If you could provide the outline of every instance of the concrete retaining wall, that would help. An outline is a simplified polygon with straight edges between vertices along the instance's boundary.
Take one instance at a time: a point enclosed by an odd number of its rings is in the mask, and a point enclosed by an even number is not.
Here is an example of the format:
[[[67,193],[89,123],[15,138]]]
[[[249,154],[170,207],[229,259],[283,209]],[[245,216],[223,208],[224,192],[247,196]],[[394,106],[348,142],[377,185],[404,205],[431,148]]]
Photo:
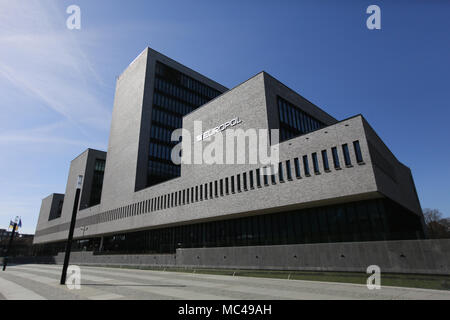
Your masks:
[[[446,240],[414,240],[367,242],[339,243],[268,246],[223,248],[183,249],[177,250],[177,264],[190,267],[211,267],[257,269],[343,271],[353,271],[366,272],[368,265],[379,265],[382,272],[403,273],[450,274],[450,239]]]
[[[152,255],[94,255],[90,252],[72,252],[71,257],[71,264],[106,265],[120,265],[166,267],[221,268],[292,270],[341,271],[347,271],[366,272],[368,265],[379,265],[382,272],[403,273],[434,274],[450,274],[450,239],[441,239],[439,240],[411,240],[368,242],[335,243],[269,246],[209,248],[177,249],[176,254]],[[13,260],[12,263],[52,263],[63,264],[64,254],[60,253],[56,256],[45,259],[41,257],[41,261],[21,260]]]

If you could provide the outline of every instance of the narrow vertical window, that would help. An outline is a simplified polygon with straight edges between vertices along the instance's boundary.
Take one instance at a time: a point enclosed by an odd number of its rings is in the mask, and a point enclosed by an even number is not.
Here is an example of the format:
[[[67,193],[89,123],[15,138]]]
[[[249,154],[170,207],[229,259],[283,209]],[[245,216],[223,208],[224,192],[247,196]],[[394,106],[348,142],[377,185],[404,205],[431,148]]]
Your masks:
[[[206,183],[204,184],[204,188],[205,200],[209,199],[208,198],[208,184]]]
[[[314,172],[315,174],[319,174],[320,173],[318,160],[317,153],[312,153],[313,166]]]
[[[191,203],[194,203],[194,187],[191,187]]]
[[[186,202],[186,190],[183,190],[183,198],[182,200],[183,206]]]
[[[251,171],[253,170],[249,171],[250,187],[250,189],[254,189],[254,180],[253,171]]]
[[[326,149],[321,151],[323,163],[324,169],[324,171],[329,171],[330,169],[329,170],[329,165],[327,153]]]
[[[190,190],[188,187],[186,190],[186,201],[188,205],[190,202]]]
[[[238,174],[237,177],[237,191],[240,192],[241,192],[241,187],[240,174]]]
[[[351,166],[351,162],[350,157],[348,146],[347,144],[343,144],[342,147],[343,152],[344,156],[345,165],[347,166]]]
[[[340,168],[340,164],[337,148],[335,147],[332,148],[332,153],[334,165],[335,168],[338,169]]]
[[[225,194],[228,195],[229,193],[229,179],[227,176],[225,179]]]
[[[259,168],[257,169],[256,170],[256,177],[257,187],[261,187],[261,172]]]
[[[290,160],[287,160],[286,163],[286,168],[287,178],[288,180],[292,180],[292,176],[291,165]]]
[[[271,182],[272,184],[276,184],[275,168],[275,167],[273,164],[270,168],[271,174]]]
[[[308,158],[306,154],[304,157],[303,155],[303,162],[304,172],[305,176],[310,176],[310,172],[309,167]]]
[[[235,191],[235,180],[233,175],[231,178],[231,191],[234,195]]]
[[[214,193],[215,197],[218,197],[218,182],[216,179],[214,182],[214,189],[215,187]]]
[[[268,178],[268,172],[267,167],[265,167],[263,168],[264,172],[263,173],[264,185],[267,186],[269,185]]]
[[[300,163],[298,158],[295,158],[294,160],[295,170],[296,178],[301,178]]]
[[[247,174],[245,171],[243,174],[243,187],[244,191],[247,191],[248,190],[247,183]]]
[[[284,182],[283,166],[282,162],[281,161],[278,166],[278,170],[279,180],[280,182]]]
[[[362,163],[363,162],[363,158],[362,156],[359,140],[353,142],[353,143],[356,159],[358,163]]]
[[[204,200],[203,199],[203,185],[204,184],[200,185],[199,191],[200,193],[200,201]]]
[[[220,196],[223,196],[224,194],[223,183],[223,179],[220,179]]]
[[[212,200],[213,196],[213,182],[210,182],[209,185],[209,189],[210,197]]]

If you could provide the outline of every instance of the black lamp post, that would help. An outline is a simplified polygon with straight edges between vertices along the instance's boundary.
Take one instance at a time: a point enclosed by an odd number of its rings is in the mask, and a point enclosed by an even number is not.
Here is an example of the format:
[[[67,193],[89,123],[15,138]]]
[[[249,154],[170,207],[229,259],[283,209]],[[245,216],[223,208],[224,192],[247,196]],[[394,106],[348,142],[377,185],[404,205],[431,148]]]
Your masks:
[[[67,270],[69,265],[70,256],[72,245],[73,235],[75,227],[79,201],[83,177],[82,175],[79,175],[78,178],[76,191],[71,220],[67,242],[66,246],[64,262],[60,283],[62,285],[64,285],[66,281]]]
[[[3,269],[1,270],[5,271],[6,270],[7,262],[11,249],[12,244],[17,226],[17,217],[13,225],[13,230],[12,230],[8,245],[6,250],[5,255],[3,259]]]

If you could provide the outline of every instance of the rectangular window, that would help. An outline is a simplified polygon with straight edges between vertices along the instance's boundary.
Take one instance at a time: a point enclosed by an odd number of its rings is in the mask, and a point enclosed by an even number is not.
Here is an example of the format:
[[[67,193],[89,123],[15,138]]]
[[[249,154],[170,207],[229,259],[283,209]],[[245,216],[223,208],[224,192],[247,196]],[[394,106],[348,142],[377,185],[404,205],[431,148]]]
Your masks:
[[[278,170],[279,180],[280,182],[284,182],[283,167],[282,162],[280,162],[278,166]]]
[[[235,180],[233,175],[231,178],[231,191],[234,195],[235,191]]]
[[[210,182],[209,185],[209,189],[210,197],[212,200],[213,196],[213,182]]]
[[[191,203],[195,202],[194,201],[194,187],[191,187]]]
[[[338,169],[340,168],[340,164],[339,159],[338,152],[336,147],[333,147],[332,149],[332,153],[334,165],[335,168]]]
[[[224,179],[220,179],[220,196],[223,196],[224,195],[223,180]]]
[[[250,187],[250,189],[254,189],[254,180],[253,171],[249,171]]]
[[[298,158],[295,158],[294,160],[295,170],[296,178],[301,178],[300,163]]]
[[[186,199],[188,205],[190,202],[190,190],[188,187],[186,190]]]
[[[329,167],[327,152],[326,150],[322,150],[321,154],[322,154],[323,165],[324,167],[324,171],[328,171],[330,170]]]
[[[243,185],[244,191],[247,191],[248,190],[247,183],[247,174],[245,171],[243,174]]]
[[[264,170],[263,173],[264,185],[267,186],[269,185],[268,178],[268,169],[269,168],[265,167],[262,169]]]
[[[182,199],[183,206],[186,202],[186,190],[183,190],[183,201]]]
[[[272,184],[276,184],[275,168],[273,165],[270,168],[271,178],[271,182]]]
[[[318,160],[317,155],[317,153],[312,153],[313,167],[315,175],[316,174],[320,173]]]
[[[305,154],[305,156],[303,156],[303,162],[304,172],[305,176],[310,176],[310,172],[309,167],[308,158]]]
[[[200,196],[200,201],[204,200],[203,199],[203,185],[200,185],[200,190],[199,188]]]
[[[257,187],[261,187],[261,172],[259,168],[257,169],[256,170],[256,177]]]
[[[215,197],[218,197],[218,181],[216,181],[218,180],[214,181],[214,189],[215,187],[214,193]]]
[[[225,178],[225,192],[227,196],[229,193],[229,178],[227,178],[229,177]]]
[[[344,156],[345,165],[347,166],[351,166],[351,162],[350,157],[348,146],[347,144],[343,144],[342,147],[343,152]]]
[[[358,140],[356,141],[353,142],[353,143],[356,159],[358,163],[362,163],[363,161],[362,152],[361,154],[360,144]]]
[[[240,174],[238,174],[237,177],[237,191],[240,192],[241,192],[241,187]]]
[[[199,198],[198,191],[199,193],[198,186],[195,186],[195,202],[197,202]]]
[[[288,180],[292,180],[292,176],[291,165],[290,160],[287,160],[286,162],[286,166],[287,178]]]
[[[205,198],[207,201],[208,197],[208,184],[206,183],[205,182],[204,187]]]

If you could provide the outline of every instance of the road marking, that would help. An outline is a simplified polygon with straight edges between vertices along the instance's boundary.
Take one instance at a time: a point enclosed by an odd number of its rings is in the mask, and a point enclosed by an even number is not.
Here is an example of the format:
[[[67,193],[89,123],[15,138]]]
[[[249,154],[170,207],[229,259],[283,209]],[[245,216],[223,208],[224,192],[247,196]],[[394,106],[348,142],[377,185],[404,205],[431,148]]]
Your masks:
[[[3,297],[8,300],[45,300],[47,299],[33,291],[28,289],[13,282],[7,280],[3,278],[0,278],[0,290]]]

